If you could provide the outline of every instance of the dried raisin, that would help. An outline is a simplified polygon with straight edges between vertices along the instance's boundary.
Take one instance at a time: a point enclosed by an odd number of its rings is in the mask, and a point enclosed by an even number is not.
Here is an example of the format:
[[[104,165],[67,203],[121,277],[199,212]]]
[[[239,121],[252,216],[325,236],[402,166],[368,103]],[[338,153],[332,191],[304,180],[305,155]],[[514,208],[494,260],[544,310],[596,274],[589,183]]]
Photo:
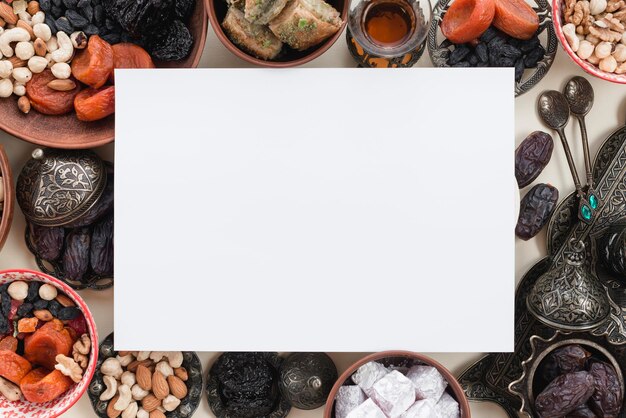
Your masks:
[[[193,38],[187,27],[180,20],[175,20],[167,27],[158,33],[153,35],[148,39],[147,46],[148,50],[154,58],[165,61],[173,61],[185,59],[190,54],[193,44]]]
[[[520,212],[515,232],[518,237],[524,240],[527,240],[535,236],[549,220],[556,207],[559,194],[556,188],[547,184],[536,184],[524,197],[520,205]]]
[[[26,300],[29,302],[34,302],[39,299],[39,289],[41,286],[41,282],[38,282],[34,281],[29,283],[28,293],[27,296]]]

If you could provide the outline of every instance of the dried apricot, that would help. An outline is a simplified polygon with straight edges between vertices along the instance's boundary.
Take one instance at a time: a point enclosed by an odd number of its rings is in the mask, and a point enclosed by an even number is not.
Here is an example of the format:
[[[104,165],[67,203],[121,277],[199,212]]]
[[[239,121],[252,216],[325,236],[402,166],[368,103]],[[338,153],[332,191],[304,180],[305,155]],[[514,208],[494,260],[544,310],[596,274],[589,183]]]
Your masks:
[[[114,65],[114,69],[123,68],[156,68],[149,53],[144,49],[136,44],[128,43],[121,43],[112,45]],[[114,71],[112,71],[109,78],[110,82],[114,83]]]
[[[37,328],[38,320],[38,319],[34,317],[32,318],[23,318],[18,321],[18,332],[21,333],[31,333],[35,332]]]
[[[443,34],[447,39],[456,44],[460,44],[469,42],[479,37],[490,26],[495,14],[495,4],[494,0],[454,0],[444,16],[441,25],[441,29]]]
[[[25,399],[34,403],[44,403],[55,399],[67,391],[73,384],[72,380],[57,370],[50,372],[43,368],[39,368],[33,370],[22,379],[20,386]]]
[[[78,119],[84,121],[94,121],[105,118],[115,112],[115,86],[110,86],[99,89],[90,89],[84,90],[76,96],[74,104],[77,116]]]
[[[83,83],[93,88],[101,88],[106,82],[113,69],[113,51],[111,45],[98,36],[94,35],[89,38],[88,46],[74,57],[71,64],[72,73],[74,77]]]
[[[505,33],[517,39],[528,40],[534,36],[539,26],[539,19],[537,14],[532,7],[523,0],[495,0],[495,15],[493,21],[493,25]]]
[[[7,336],[0,340],[0,350],[7,350],[11,351],[16,352],[18,347],[18,339],[12,336]]]
[[[31,363],[23,357],[10,350],[0,350],[0,375],[14,383],[19,384],[23,377],[31,371],[32,367]]]
[[[32,334],[25,338],[24,349],[24,355],[26,359],[35,364],[43,366],[49,369],[53,369],[56,363],[55,357],[59,354],[68,355],[71,351],[74,340],[61,321],[55,319],[47,323]]]
[[[33,74],[31,81],[26,84],[26,93],[31,102],[32,106],[41,113],[49,115],[60,115],[68,113],[73,110],[73,100],[80,90],[79,83],[76,83],[76,88],[69,91],[59,91],[51,89],[48,85],[49,82],[56,79],[50,70],[48,69],[38,74]]]

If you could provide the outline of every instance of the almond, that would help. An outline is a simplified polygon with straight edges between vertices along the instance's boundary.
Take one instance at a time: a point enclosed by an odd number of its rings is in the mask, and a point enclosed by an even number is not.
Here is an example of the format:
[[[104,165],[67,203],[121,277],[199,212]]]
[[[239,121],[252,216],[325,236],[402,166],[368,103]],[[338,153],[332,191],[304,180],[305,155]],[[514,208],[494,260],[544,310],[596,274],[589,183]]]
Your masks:
[[[40,38],[35,39],[35,40],[33,44],[36,56],[44,57],[47,53],[47,43]]]
[[[23,96],[18,99],[18,107],[21,112],[25,114],[29,113],[31,109],[31,103],[27,96]],[[52,316],[49,311],[45,310],[40,310],[42,311],[35,311],[34,314],[39,320],[46,322],[51,320]],[[40,312],[43,311],[47,312],[50,317],[50,319],[43,319],[42,317],[38,316],[38,312]],[[43,316],[43,313],[40,313],[41,316]],[[48,316],[45,317],[48,318]]]
[[[146,360],[138,361],[140,360],[135,360],[128,365],[126,369],[131,372],[136,373],[137,369],[139,365],[142,365],[149,369],[152,365],[152,361],[150,360]]]
[[[72,80],[68,79],[56,79],[51,81],[46,85],[50,88],[57,91],[70,91],[75,89],[76,85]]]
[[[110,418],[117,418],[122,412],[123,411],[118,411],[114,409],[115,402],[116,403],[119,399],[119,395],[117,395],[109,401],[107,408],[107,416]]]
[[[180,400],[181,400],[187,396],[188,390],[186,385],[183,380],[176,376],[168,376],[167,381],[169,385],[170,393],[175,397]]]
[[[164,376],[161,372],[155,371],[152,377],[152,392],[157,398],[161,400],[166,398],[170,393],[169,385]]]
[[[42,321],[47,322],[52,320],[53,318],[52,314],[48,310],[44,309],[40,310],[35,310],[33,313],[36,318]],[[27,97],[23,96],[22,96],[24,99],[25,97],[27,102],[28,100],[28,108],[30,111],[30,101]],[[18,99],[18,105],[21,105],[20,101],[22,101],[22,98]],[[29,113],[24,111],[21,106],[20,109],[25,113]]]
[[[32,16],[36,14],[36,13],[40,11],[40,6],[38,1],[36,1],[32,0],[34,1],[29,1],[27,5],[27,12]]]
[[[74,307],[75,303],[67,296],[59,293],[55,299],[60,304],[65,307]]]
[[[24,67],[27,65],[27,61],[20,59],[15,56],[13,56],[8,59],[12,64],[14,69],[15,68],[19,68]]]
[[[188,374],[187,370],[183,367],[179,367],[179,368],[174,369],[174,374],[184,382],[188,380]]]
[[[0,28],[4,28],[6,26],[6,22],[1,18],[0,19]]]
[[[9,5],[3,2],[0,2],[0,18],[1,18],[7,23],[11,25],[13,25],[17,24],[18,20],[18,16],[14,13],[13,8]]]
[[[161,411],[157,409],[151,412],[150,411],[149,418],[166,418],[166,415]]]
[[[142,408],[148,412],[151,412],[157,409],[161,404],[161,400],[157,399],[153,394],[149,394],[142,401],[141,400]]]
[[[31,38],[31,40],[35,40],[37,38],[36,37],[32,28],[28,23],[22,20],[19,20],[16,25],[16,27],[21,28],[27,31],[29,34]]]
[[[136,376],[137,384],[143,389],[147,391],[152,390],[152,376],[150,370],[144,365],[140,364],[137,368],[136,372]]]

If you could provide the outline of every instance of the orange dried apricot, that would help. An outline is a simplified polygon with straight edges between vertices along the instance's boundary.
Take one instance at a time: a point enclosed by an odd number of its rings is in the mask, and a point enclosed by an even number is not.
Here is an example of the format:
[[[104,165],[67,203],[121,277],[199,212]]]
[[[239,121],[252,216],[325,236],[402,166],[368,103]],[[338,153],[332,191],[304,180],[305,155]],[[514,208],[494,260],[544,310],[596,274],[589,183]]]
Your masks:
[[[60,115],[68,113],[73,110],[73,102],[76,95],[81,90],[78,82],[75,89],[70,91],[59,91],[51,89],[47,86],[49,82],[56,79],[50,70],[47,69],[41,73],[34,74],[31,80],[26,85],[26,96],[30,99],[32,107],[41,113],[48,115]]]
[[[32,367],[31,363],[28,360],[12,351],[8,350],[0,350],[0,376],[14,383],[19,384],[23,377],[31,371]]]
[[[531,6],[524,0],[495,0],[495,16],[493,21],[493,25],[505,33],[517,39],[528,40],[534,36],[539,26],[539,19],[537,14]]]
[[[478,37],[490,26],[494,18],[495,10],[495,4],[494,0],[454,0],[445,14],[441,24],[441,29],[444,36],[453,43],[458,44],[469,42]]]
[[[56,363],[55,357],[59,354],[69,355],[74,341],[62,322],[57,319],[54,319],[47,323],[32,334],[28,335],[25,339],[24,346],[24,357],[34,364],[43,366],[49,369],[53,369]]]
[[[70,378],[64,375],[57,370],[50,372],[43,368],[38,368],[33,370],[22,379],[20,386],[25,399],[34,403],[44,403],[55,399],[67,391],[72,386],[73,382]]]
[[[8,350],[14,352],[16,352],[18,347],[18,339],[12,336],[7,336],[0,340],[0,350]]]
[[[18,332],[21,333],[31,333],[36,331],[38,323],[38,319],[34,317],[32,318],[23,318],[18,321]]]
[[[94,121],[102,119],[114,113],[115,111],[115,86],[110,86],[99,89],[90,89],[84,90],[76,96],[74,103],[75,108],[78,119],[84,121]]]
[[[98,36],[93,34],[89,39],[87,48],[76,54],[71,64],[72,73],[74,77],[83,83],[93,88],[101,88],[106,82],[113,69],[113,51],[111,45]]]
[[[156,68],[151,57],[147,51],[138,45],[130,43],[119,43],[112,46],[113,53],[114,69],[123,68]],[[110,82],[114,83],[114,71],[112,71],[109,78]]]

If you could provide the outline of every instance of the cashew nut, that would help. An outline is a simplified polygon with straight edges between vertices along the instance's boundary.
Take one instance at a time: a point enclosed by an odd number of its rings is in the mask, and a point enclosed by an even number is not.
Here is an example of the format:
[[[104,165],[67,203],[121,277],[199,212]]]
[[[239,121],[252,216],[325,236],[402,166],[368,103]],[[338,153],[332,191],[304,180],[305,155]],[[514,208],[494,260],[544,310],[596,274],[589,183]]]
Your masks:
[[[0,98],[7,98],[11,96],[13,92],[13,83],[10,79],[6,78],[1,80],[0,81]]]
[[[102,401],[107,401],[113,398],[117,393],[117,389],[118,385],[117,381],[114,377],[105,375],[103,378],[104,383],[107,389],[100,395],[99,399]]]
[[[20,400],[22,393],[19,387],[11,382],[1,377],[0,378],[0,392],[7,400],[15,402]]]
[[[33,31],[36,37],[41,39],[46,42],[50,41],[52,38],[52,33],[50,28],[47,24],[43,23],[38,23],[33,26]]]
[[[32,43],[30,42],[18,42],[15,48],[15,55],[19,58],[26,61],[28,60],[35,55],[34,47]]]
[[[124,367],[128,366],[130,363],[134,361],[134,356],[133,358],[132,354],[127,354],[129,355],[123,356],[117,355],[116,357],[120,362],[120,364]],[[54,70],[53,68],[53,72],[54,74]],[[59,65],[57,64],[56,64],[54,65]]]
[[[137,414],[139,408],[137,402],[131,402],[127,408],[122,412],[121,417],[124,418],[136,418]]]
[[[181,401],[172,395],[168,395],[162,402],[162,405],[165,410],[169,412],[173,411],[180,405]]]
[[[136,356],[136,358],[138,361],[142,361],[147,359],[150,357],[151,353],[150,351],[139,351]]]
[[[14,85],[13,92],[15,95],[20,96],[24,96],[26,93],[26,89],[24,84],[16,83]]]
[[[149,414],[150,415],[145,409],[141,408],[137,411],[136,418],[149,418]]]
[[[12,62],[7,60],[4,60],[0,61],[0,78],[7,78],[11,76],[13,68]]]
[[[63,32],[59,31],[57,34],[57,40],[59,48],[56,51],[52,52],[52,59],[56,62],[68,62],[72,57],[74,50],[72,43],[68,35]]]
[[[612,73],[617,69],[617,62],[613,56],[608,56],[600,61],[599,66],[600,70],[607,72]]]
[[[582,59],[588,59],[594,52],[594,45],[590,42],[586,40],[582,40],[584,41],[581,41],[577,52],[575,53]]]
[[[32,20],[32,16],[25,11],[20,11],[22,12],[16,13],[19,18],[19,20],[23,21],[30,26],[32,26],[33,25]]]
[[[140,401],[144,399],[150,392],[141,388],[138,384],[134,384],[136,385],[133,385],[131,390],[132,398],[135,400]]]
[[[57,297],[58,293],[57,289],[53,286],[48,284],[45,284],[40,287],[39,292],[39,296],[43,299],[49,301],[53,300]]]
[[[130,404],[132,400],[131,389],[125,385],[121,385],[118,389],[119,398],[114,405],[114,409],[118,411],[124,411]]]
[[[576,27],[573,23],[569,23],[564,25],[562,29],[565,37],[567,41],[573,52],[575,52],[578,50],[580,41],[576,35]]]
[[[125,385],[132,388],[135,384],[136,382],[136,378],[135,373],[134,373],[130,371],[126,371],[122,374],[121,378],[121,382]]]
[[[37,24],[43,24],[45,21],[45,14],[43,11],[39,11],[32,16],[31,21],[31,22],[33,26]]]
[[[28,292],[28,283],[21,281],[16,281],[11,283],[8,287],[7,291],[9,295],[12,299],[20,301],[24,300],[27,296]],[[11,85],[11,91],[13,88]]]
[[[57,50],[58,48],[58,42],[56,36],[51,36],[51,37],[47,42],[46,40],[47,51],[51,53]],[[42,40],[44,39],[42,38],[41,38]]]
[[[118,359],[111,357],[105,360],[102,364],[100,370],[103,375],[111,376],[119,380],[123,372],[122,367]]]
[[[13,57],[14,52],[10,44],[14,42],[25,42],[30,40],[30,34],[23,28],[16,27],[5,31],[0,37],[0,52],[6,57]]]
[[[26,67],[20,67],[18,68],[14,68],[12,74],[13,78],[18,82],[24,84],[28,83],[32,78],[32,74],[30,70]]]
[[[611,55],[612,49],[612,44],[608,42],[600,42],[595,48],[595,54],[599,59],[603,59]]]
[[[175,352],[166,352],[164,353],[165,357],[167,357],[169,363],[172,368],[176,368],[181,367],[184,359],[183,357],[183,353],[179,351]]]
[[[47,67],[48,61],[43,57],[37,56],[33,56],[35,57],[30,58],[28,62],[28,67],[31,71],[32,73],[37,74],[43,72]]]
[[[169,365],[169,363],[165,361],[161,361],[156,365],[155,370],[160,372],[166,378],[174,374],[173,368]]]
[[[83,372],[82,368],[76,363],[74,359],[66,356],[62,354],[60,354],[55,357],[56,362],[55,369],[60,371],[63,375],[70,377],[76,384],[82,380]]]

